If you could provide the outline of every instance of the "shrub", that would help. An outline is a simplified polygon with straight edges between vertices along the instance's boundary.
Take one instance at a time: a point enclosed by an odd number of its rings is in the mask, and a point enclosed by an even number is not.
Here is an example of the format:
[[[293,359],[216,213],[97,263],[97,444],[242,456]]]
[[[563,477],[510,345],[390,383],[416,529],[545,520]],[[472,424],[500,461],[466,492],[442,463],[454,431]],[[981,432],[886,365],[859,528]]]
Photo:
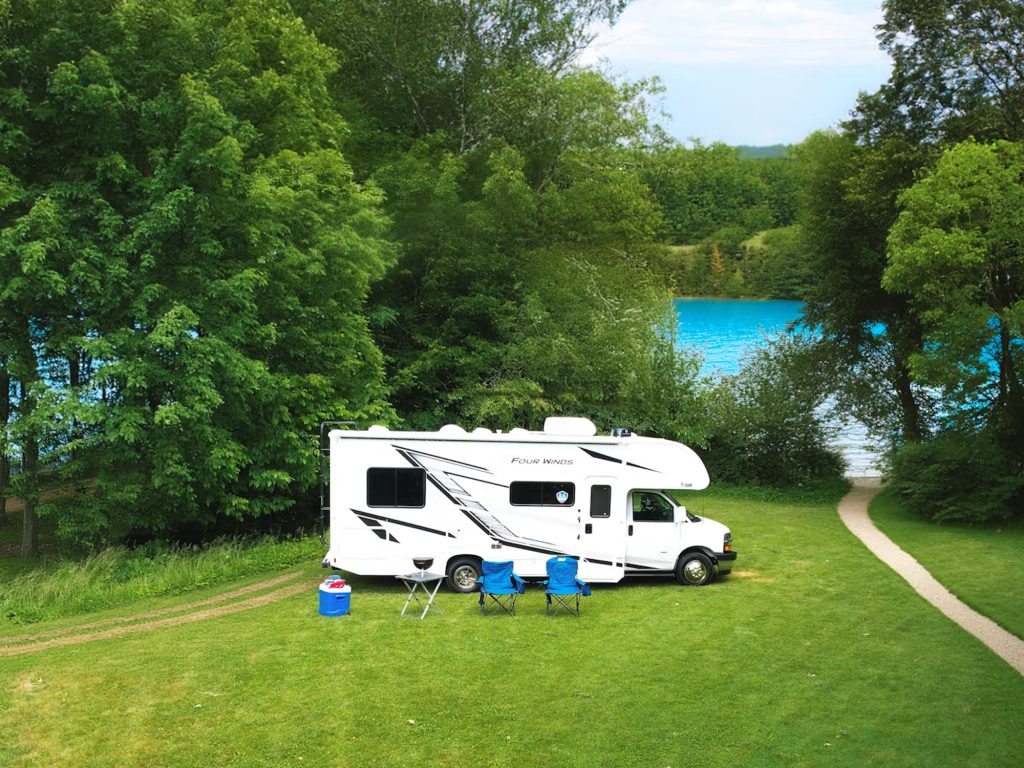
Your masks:
[[[1007,519],[1021,513],[1024,502],[1024,480],[1014,468],[1007,455],[990,432],[949,431],[921,442],[904,444],[890,454],[889,483],[911,511],[937,522],[981,523]]]
[[[831,434],[821,413],[826,390],[806,353],[808,342],[799,338],[786,338],[756,352],[737,376],[727,378],[718,384],[711,400],[710,434],[705,459],[712,477],[720,481],[783,487],[836,478],[841,475],[843,467],[841,456],[827,444]]]

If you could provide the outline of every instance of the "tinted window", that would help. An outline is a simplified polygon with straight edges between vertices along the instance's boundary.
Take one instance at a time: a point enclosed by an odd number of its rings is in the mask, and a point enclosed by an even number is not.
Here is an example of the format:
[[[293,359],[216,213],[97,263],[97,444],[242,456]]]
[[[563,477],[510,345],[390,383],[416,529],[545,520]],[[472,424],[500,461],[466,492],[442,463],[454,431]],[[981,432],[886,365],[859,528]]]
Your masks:
[[[367,504],[371,507],[423,507],[425,502],[425,470],[417,468],[372,468],[367,471]]]
[[[551,482],[513,482],[510,487],[510,503],[517,506],[553,506],[566,507],[574,504],[574,487],[573,483]]]
[[[611,502],[611,485],[592,485],[591,490],[590,517],[594,518],[606,518],[610,517]]]

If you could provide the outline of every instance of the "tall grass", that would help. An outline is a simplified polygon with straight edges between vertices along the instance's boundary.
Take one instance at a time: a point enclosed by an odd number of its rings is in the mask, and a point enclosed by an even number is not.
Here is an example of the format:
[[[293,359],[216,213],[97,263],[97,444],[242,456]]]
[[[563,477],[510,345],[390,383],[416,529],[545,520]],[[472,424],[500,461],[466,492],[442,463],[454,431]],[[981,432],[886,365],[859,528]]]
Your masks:
[[[258,539],[225,539],[203,547],[173,547],[162,544],[151,544],[135,549],[111,548],[81,560],[62,562],[56,565],[42,566],[17,576],[0,586],[0,624],[26,624],[65,617],[80,613],[125,605],[144,598],[173,595],[255,574],[267,573],[300,563],[316,562],[322,557],[323,547],[315,536],[279,542],[269,537]]]

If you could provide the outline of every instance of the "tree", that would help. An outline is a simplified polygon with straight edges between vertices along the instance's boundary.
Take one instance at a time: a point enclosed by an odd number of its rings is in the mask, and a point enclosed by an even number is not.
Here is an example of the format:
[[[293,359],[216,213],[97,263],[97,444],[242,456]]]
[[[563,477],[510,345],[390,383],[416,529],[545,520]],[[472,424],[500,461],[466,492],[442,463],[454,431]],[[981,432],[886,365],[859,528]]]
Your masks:
[[[611,411],[626,400],[610,365],[631,371],[641,366],[634,353],[654,338],[651,308],[667,307],[661,287],[643,272],[658,213],[636,171],[633,151],[657,139],[647,120],[647,84],[617,84],[597,72],[566,66],[591,36],[591,23],[598,18],[614,19],[623,5],[617,2],[532,0],[525,3],[392,1],[387,3],[302,4],[304,18],[337,50],[341,67],[333,84],[356,128],[348,146],[359,147],[362,171],[384,190],[395,238],[401,245],[400,261],[374,291],[371,319],[387,359],[394,404],[407,424],[431,429],[451,420],[501,427],[535,423],[553,411]]]
[[[889,236],[889,262],[882,281],[885,289],[908,296],[925,329],[925,344],[913,360],[915,374],[924,384],[941,388],[950,410],[945,418],[955,421],[970,413],[992,422],[1010,447],[1024,444],[1024,147],[1004,142],[984,146],[971,140],[945,151],[935,168],[900,196],[903,209]]]
[[[58,530],[66,540],[99,544],[132,529],[159,532],[184,523],[259,516],[291,504],[290,495],[312,485],[315,474],[314,435],[320,418],[387,417],[380,359],[363,316],[363,300],[392,257],[377,190],[358,186],[338,147],[348,129],[326,95],[334,58],[283,5],[276,2],[201,4],[185,0],[131,3],[42,1],[14,6],[2,63],[5,183],[0,234],[0,352],[8,354],[22,384],[14,428],[27,468],[37,445],[47,462],[73,480],[91,479],[90,489],[59,502]]]
[[[294,5],[320,39],[338,51],[341,65],[333,80],[339,103],[347,104],[350,116],[359,127],[352,139],[362,148],[355,154],[374,165],[396,148],[403,149],[416,140],[443,134],[446,148],[458,154],[474,149],[489,138],[499,138],[522,148],[517,133],[530,130],[531,114],[545,120],[552,104],[545,73],[560,75],[592,38],[592,24],[599,19],[614,22],[626,3],[622,0],[529,0],[513,3],[496,0],[347,0],[340,2],[300,0]]]
[[[893,59],[893,70],[889,80],[876,94],[862,96],[850,126],[857,135],[874,142],[878,139],[900,135],[913,144],[952,144],[972,136],[981,140],[1024,139],[1024,7],[1016,0],[888,0],[883,3],[884,21],[879,28],[881,46]]]
[[[773,226],[776,220],[768,205],[769,188],[766,181],[758,173],[762,161],[741,159],[739,149],[719,143],[705,146],[698,143],[694,148],[672,147],[648,154],[645,158],[645,178],[662,208],[669,240],[677,244],[697,242],[728,226],[739,226],[746,236]]]
[[[894,443],[920,439],[926,430],[926,418],[930,408],[928,394],[911,379],[910,356],[920,348],[922,332],[905,298],[885,291],[881,284],[889,228],[896,215],[896,196],[916,166],[914,151],[896,139],[875,147],[859,146],[853,137],[822,132],[809,137],[795,152],[804,174],[799,223],[809,272],[813,275],[803,313],[807,323],[820,329],[831,358],[840,404],[863,420],[874,433]]]

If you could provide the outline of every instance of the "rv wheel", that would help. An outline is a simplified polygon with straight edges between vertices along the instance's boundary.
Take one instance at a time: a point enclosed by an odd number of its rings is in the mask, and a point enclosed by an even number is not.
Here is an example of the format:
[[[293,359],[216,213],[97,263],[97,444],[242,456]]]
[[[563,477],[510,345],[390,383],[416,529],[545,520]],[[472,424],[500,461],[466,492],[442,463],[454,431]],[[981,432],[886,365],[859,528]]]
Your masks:
[[[469,593],[474,592],[478,589],[477,580],[481,574],[480,562],[472,558],[458,558],[451,562],[446,581],[449,588],[453,591],[461,593]]]
[[[703,586],[710,582],[714,573],[711,561],[707,556],[699,552],[689,552],[679,558],[675,571],[675,577],[678,583],[685,586]]]

